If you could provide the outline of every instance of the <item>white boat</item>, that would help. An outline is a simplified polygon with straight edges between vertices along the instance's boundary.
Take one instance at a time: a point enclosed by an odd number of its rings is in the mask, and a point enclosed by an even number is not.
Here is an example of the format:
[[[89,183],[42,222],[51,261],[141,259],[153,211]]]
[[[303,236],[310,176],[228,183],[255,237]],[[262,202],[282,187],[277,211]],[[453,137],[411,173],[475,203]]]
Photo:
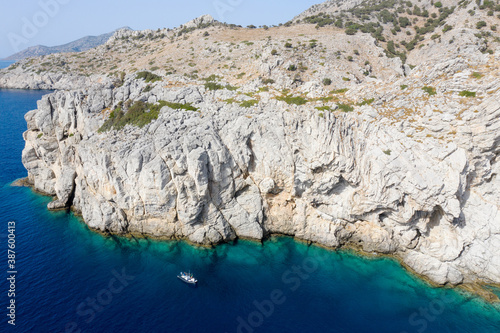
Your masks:
[[[184,282],[189,284],[193,284],[193,285],[197,283],[198,282],[193,276],[191,273],[181,272],[180,273],[177,277]]]

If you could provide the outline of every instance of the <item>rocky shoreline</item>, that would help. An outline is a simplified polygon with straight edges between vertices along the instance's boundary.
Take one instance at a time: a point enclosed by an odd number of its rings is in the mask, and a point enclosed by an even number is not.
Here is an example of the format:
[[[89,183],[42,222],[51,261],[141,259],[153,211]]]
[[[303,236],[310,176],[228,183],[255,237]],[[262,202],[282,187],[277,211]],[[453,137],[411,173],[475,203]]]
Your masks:
[[[402,257],[396,254],[380,254],[376,252],[366,252],[363,247],[357,244],[350,244],[339,247],[332,247],[323,245],[309,240],[297,238],[293,236],[278,233],[265,235],[264,239],[242,238],[238,238],[262,243],[274,237],[293,237],[295,241],[303,242],[309,245],[315,245],[331,251],[341,250],[352,251],[358,255],[368,259],[383,256],[392,258],[399,262],[409,273],[424,281],[434,287],[444,287],[430,279],[425,275],[420,274],[405,263]],[[490,303],[496,303],[500,302],[500,297],[490,289],[491,287],[500,289],[500,284],[496,283],[472,282],[464,283],[454,286],[467,293],[478,296]],[[150,235],[146,236],[143,234],[130,234],[120,234],[122,237],[135,239],[139,238],[146,239],[150,239],[158,241],[182,241],[186,242],[192,246],[210,248],[215,245],[208,245],[195,243],[186,238],[156,237]],[[49,194],[37,190],[27,177],[16,180],[11,186],[29,187],[33,190],[43,195],[50,196]],[[56,211],[59,210],[71,209],[75,214],[84,224],[85,222],[80,212],[74,210],[72,206],[69,208],[66,207],[58,209],[51,209]],[[91,227],[88,229],[105,237],[113,234],[111,233],[102,231]]]
[[[498,257],[494,255],[498,237],[496,214],[491,223],[482,220],[483,215],[472,207],[496,208],[484,194],[480,197],[474,194],[474,187],[494,188],[496,177],[490,178],[496,165],[482,171],[478,167],[495,160],[480,158],[451,142],[444,146],[429,138],[421,143],[399,131],[374,120],[374,114],[381,112],[376,106],[363,106],[359,113],[320,113],[303,106],[292,106],[272,100],[250,109],[217,101],[228,99],[230,91],[206,91],[202,85],[167,89],[159,83],[145,93],[146,82],[129,78],[122,87],[106,89],[99,87],[76,91],[59,91],[44,97],[36,110],[27,114],[28,131],[24,135],[26,146],[23,152],[23,162],[36,189],[58,198],[48,208],[56,209],[73,206],[91,228],[105,232],[169,238],[184,238],[196,244],[210,245],[242,238],[261,240],[274,233],[292,236],[328,247],[359,246],[365,251],[396,255],[416,273],[439,285],[499,281]],[[120,131],[98,132],[113,107],[126,100],[141,100],[152,103],[161,100],[197,106],[199,111],[175,110],[167,106],[162,108],[157,119],[142,128],[128,125]],[[499,133],[495,128],[490,139],[483,141],[483,154],[496,149]],[[483,114],[476,121],[486,125],[500,110],[484,106],[490,114]],[[481,241],[471,237],[481,231],[490,235]]]
[[[349,244],[338,247],[331,247],[305,239],[301,239],[293,236],[275,233],[266,235],[261,239],[245,238],[252,241],[264,242],[274,237],[293,237],[295,241],[303,242],[309,245],[313,245],[321,247],[331,251],[341,250],[352,251],[358,255],[367,258],[379,258],[381,255],[395,259],[410,273],[423,280],[430,285],[436,287],[443,287],[443,285],[439,284],[432,280],[427,276],[418,273],[410,266],[405,263],[402,257],[397,254],[380,254],[376,252],[367,252],[358,244]],[[468,282],[470,283],[462,283],[455,286],[467,293],[478,296],[490,303],[496,303],[500,302],[500,297],[490,289],[491,287],[500,289],[500,283]],[[127,233],[129,234],[120,234],[122,237],[135,239],[140,238],[150,239],[158,241],[184,241],[193,246],[200,247],[212,247],[215,245],[210,245],[195,243],[191,241],[187,238],[157,237],[149,235]],[[40,194],[50,196],[48,193],[37,190],[27,177],[16,180],[11,186],[29,187]],[[80,218],[83,224],[85,221],[80,212],[74,210],[72,206],[69,208],[66,207],[58,209],[51,209],[54,210],[72,209],[76,216]],[[112,233],[90,227],[90,230],[106,237]]]
[[[395,24],[383,19],[375,30],[376,10],[371,23],[341,30],[330,15],[311,16],[330,8],[335,13],[330,1],[294,19],[296,25],[257,29],[239,29],[204,16],[174,30],[118,31],[106,44],[81,54],[63,54],[28,60],[0,71],[0,87],[23,89],[57,89],[41,99],[36,110],[27,113],[22,160],[34,189],[55,197],[48,209],[75,209],[91,229],[112,234],[181,239],[206,247],[243,238],[261,241],[274,234],[287,235],[329,248],[353,248],[396,257],[411,271],[436,285],[464,285],[475,291],[482,284],[500,284],[500,195],[499,191],[500,155],[500,49],[494,36],[465,22],[470,7],[437,8],[432,4],[424,4],[429,18],[404,10],[397,13],[405,26],[381,36],[384,29]],[[496,18],[481,13],[493,28]],[[343,11],[353,9],[354,3],[345,2]],[[429,34],[437,28],[441,34]]]

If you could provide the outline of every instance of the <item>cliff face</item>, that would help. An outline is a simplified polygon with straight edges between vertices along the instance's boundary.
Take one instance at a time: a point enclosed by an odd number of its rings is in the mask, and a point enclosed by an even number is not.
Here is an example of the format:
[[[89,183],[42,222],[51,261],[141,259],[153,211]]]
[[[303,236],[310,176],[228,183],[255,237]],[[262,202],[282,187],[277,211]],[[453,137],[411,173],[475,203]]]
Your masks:
[[[85,87],[95,86],[99,85],[105,88],[109,88],[113,86],[111,80],[103,75],[101,76],[97,75],[89,77],[75,74],[57,73],[28,73],[19,68],[14,69],[14,70],[0,74],[0,87],[8,89],[23,89],[46,90],[73,90]]]
[[[23,152],[23,162],[36,189],[57,196],[48,208],[74,207],[91,228],[114,233],[133,233],[159,237],[184,238],[198,244],[214,244],[240,237],[260,239],[271,233],[291,235],[327,246],[360,245],[365,251],[397,254],[412,269],[440,284],[480,281],[500,283],[500,230],[498,164],[500,129],[499,81],[494,72],[470,83],[470,63],[459,58],[435,64],[422,65],[407,78],[385,84],[366,85],[346,94],[347,98],[357,98],[365,92],[377,91],[377,101],[359,106],[352,112],[321,112],[307,104],[303,106],[289,105],[262,91],[258,105],[249,108],[221,101],[238,95],[227,90],[210,91],[199,85],[167,86],[160,82],[148,87],[144,81],[127,78],[122,87],[98,87],[75,91],[60,91],[44,97],[36,109],[25,116],[29,128],[24,134],[26,146]],[[167,106],[162,108],[158,118],[142,128],[127,125],[124,129],[97,133],[114,106],[128,100],[154,103],[159,100],[196,105],[200,111],[175,110]],[[424,75],[435,88],[436,95],[426,93],[421,79]],[[467,87],[478,94],[472,101],[457,94]],[[474,69],[492,62],[487,55],[477,57]],[[402,93],[400,85],[408,86]]]

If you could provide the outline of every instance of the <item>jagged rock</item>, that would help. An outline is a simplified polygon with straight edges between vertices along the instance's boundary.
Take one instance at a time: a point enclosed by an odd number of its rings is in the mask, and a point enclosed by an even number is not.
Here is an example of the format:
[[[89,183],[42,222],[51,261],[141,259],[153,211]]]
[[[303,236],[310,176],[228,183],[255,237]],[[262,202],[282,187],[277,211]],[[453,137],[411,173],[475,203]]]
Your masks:
[[[212,16],[207,14],[208,15],[203,15],[184,24],[183,26],[186,28],[197,28],[201,26],[211,24],[215,22],[215,20]]]
[[[48,209],[57,209],[66,208],[73,203],[71,201],[74,189],[74,180],[76,176],[75,170],[70,167],[64,167],[60,172],[60,176],[55,179],[57,179],[54,188],[58,199],[48,204]]]
[[[94,86],[100,86],[109,88],[113,85],[113,81],[109,78],[104,76],[95,76],[89,77],[72,74],[49,73],[45,74],[27,73],[16,70],[0,75],[0,87],[11,89],[33,89],[48,90],[52,89],[65,90],[71,90]]]

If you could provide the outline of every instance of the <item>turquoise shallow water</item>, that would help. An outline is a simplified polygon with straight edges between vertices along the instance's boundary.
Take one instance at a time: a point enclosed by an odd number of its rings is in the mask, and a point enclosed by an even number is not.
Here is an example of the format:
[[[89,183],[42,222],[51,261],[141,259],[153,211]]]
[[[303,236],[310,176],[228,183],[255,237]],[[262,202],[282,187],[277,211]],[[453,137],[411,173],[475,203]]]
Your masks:
[[[46,211],[49,198],[36,194],[27,188],[11,187],[8,183],[27,174],[21,164],[22,134],[26,127],[23,116],[45,92],[0,90],[0,223],[0,253],[7,253],[7,221],[16,221],[17,260],[16,295],[16,332],[23,332],[350,332],[500,332],[500,307],[487,304],[480,299],[447,289],[432,288],[410,275],[395,261],[385,258],[367,259],[345,251],[335,252],[297,242],[289,238],[274,238],[262,244],[245,241],[207,249],[193,247],[183,242],[163,242],[102,236],[91,231],[71,213]],[[191,270],[200,281],[196,288],[182,283],[175,276],[181,270]],[[3,277],[0,287],[0,308],[5,309],[9,301],[6,291],[10,288]],[[3,313],[0,331],[13,331]],[[6,255],[0,257],[1,273],[6,277]]]

